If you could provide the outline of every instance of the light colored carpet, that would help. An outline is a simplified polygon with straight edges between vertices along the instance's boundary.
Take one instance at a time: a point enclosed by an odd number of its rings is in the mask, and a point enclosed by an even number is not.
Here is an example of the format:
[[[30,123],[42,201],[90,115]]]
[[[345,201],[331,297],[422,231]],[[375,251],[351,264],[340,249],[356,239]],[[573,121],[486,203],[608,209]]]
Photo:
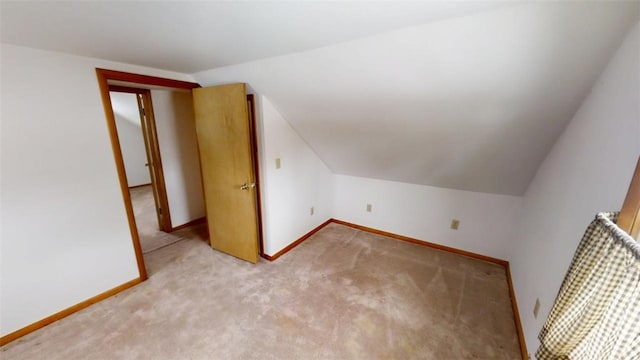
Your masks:
[[[198,232],[192,232],[192,237],[144,255],[151,275],[148,281],[24,337],[4,347],[1,354],[3,359],[358,359],[521,359],[504,269],[496,265],[371,234],[340,225],[330,224],[290,252],[272,263],[265,261],[252,265],[212,250]]]
[[[176,242],[183,239],[181,232],[177,232],[169,233],[160,231],[156,212],[156,208],[151,185],[145,185],[129,189],[137,228],[143,253],[147,253]]]

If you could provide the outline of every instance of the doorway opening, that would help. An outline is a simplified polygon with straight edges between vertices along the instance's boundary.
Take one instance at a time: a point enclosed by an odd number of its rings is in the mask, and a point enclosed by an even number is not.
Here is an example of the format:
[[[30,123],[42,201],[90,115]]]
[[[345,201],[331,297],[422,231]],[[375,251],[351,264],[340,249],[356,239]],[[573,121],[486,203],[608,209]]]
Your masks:
[[[148,197],[150,189],[153,200],[153,205],[159,231],[168,232],[178,230],[181,226],[173,227],[168,200],[167,190],[160,153],[157,129],[151,95],[151,89],[170,91],[184,91],[190,93],[191,89],[200,87],[195,83],[173,80],[102,69],[96,69],[113,152],[127,216],[139,273],[141,280],[146,280],[148,276],[144,260],[140,234],[137,224],[132,198],[132,193],[136,196],[136,187],[130,188],[128,174],[122,148],[124,138],[119,132],[117,116],[112,98],[112,94],[116,95],[131,96],[131,101],[135,101],[135,105],[140,125],[140,134],[143,139],[144,158],[149,181],[148,185],[144,184],[144,176],[141,185],[146,186],[147,194],[142,194]],[[144,187],[137,192],[144,192]],[[135,175],[131,174],[132,181]],[[141,181],[139,177],[136,182]]]
[[[160,165],[167,177],[164,182],[168,201],[168,207],[158,200],[160,208],[166,207],[162,214],[170,215],[159,218],[159,224],[165,223],[169,232],[183,229],[200,240],[209,240],[212,248],[250,262],[257,262],[257,256],[263,255],[262,218],[255,106],[253,95],[246,94],[246,84],[237,84],[217,86],[201,89],[199,84],[188,82],[102,69],[96,70],[115,161],[131,235],[135,255],[141,280],[145,281],[148,277],[130,191],[111,98],[109,91],[130,88],[130,92],[137,94],[137,101],[152,120],[155,116],[156,124],[147,125],[147,133],[154,134],[150,130],[157,126],[162,146],[163,161]],[[159,119],[167,113],[165,105],[173,106],[177,103],[182,103],[181,109],[188,109],[189,115],[185,117],[194,120],[193,137],[189,138],[189,125],[174,123],[172,128],[167,128],[167,122]],[[253,247],[255,255],[240,256],[219,246],[222,241],[238,242],[240,247],[254,242],[259,246]],[[217,196],[210,196],[213,182],[223,183],[218,177],[244,167],[245,174],[229,182]],[[189,206],[176,206],[180,201],[174,201],[177,192],[179,196],[185,196],[202,204],[202,214],[200,218],[193,218],[193,208]],[[193,150],[179,155],[165,153],[167,146],[172,140],[166,138],[167,134],[174,137],[173,141],[191,145]],[[212,141],[207,126],[219,126],[230,121],[234,122],[243,131],[231,131],[231,127],[223,126],[214,132],[218,138]],[[180,180],[180,191],[176,192],[176,176],[184,166],[198,169]],[[208,147],[221,141],[226,145],[237,144],[230,154],[228,147],[214,150]],[[252,236],[238,236],[238,229],[256,227]],[[221,207],[225,216],[205,217],[213,208],[220,213]],[[243,161],[228,162],[227,159],[237,158],[238,151],[243,152]],[[203,111],[203,94],[207,98],[205,107],[217,102],[213,108]],[[211,158],[223,159],[225,163],[212,166]],[[192,226],[200,222],[205,223],[204,232]],[[155,101],[152,107],[151,97],[144,99],[150,90]],[[243,207],[234,206],[239,198],[244,202]],[[203,122],[203,117],[211,117],[212,123]],[[200,106],[196,103],[195,93],[199,94]],[[216,231],[216,236],[208,236],[212,230]],[[231,221],[220,220],[230,215]],[[204,163],[209,167],[206,172],[202,167]],[[153,151],[154,145],[146,145]],[[174,169],[169,166],[173,160]],[[187,181],[197,179],[197,183]],[[140,119],[145,122],[145,115]],[[210,192],[205,197],[205,190]]]
[[[164,182],[169,204],[162,203],[162,196],[158,196],[158,222],[165,225],[169,232],[184,228],[197,234],[198,230],[192,231],[191,225],[201,222],[206,224],[205,232],[210,234],[202,241],[208,238],[212,249],[255,263],[263,253],[262,218],[260,199],[259,167],[254,98],[246,93],[246,84],[241,83],[203,88],[194,83],[103,69],[96,70],[112,146],[138,268],[141,280],[146,280],[148,276],[133,206],[111,98],[109,90],[125,90],[136,94],[141,114],[141,127],[147,136],[145,146],[150,155],[148,162],[151,168],[164,169],[166,176],[173,176],[181,171],[172,171],[196,163],[197,174],[192,173],[180,182],[180,195],[193,199],[203,205],[201,218],[189,218],[193,213],[193,208],[188,206],[177,207],[171,198],[177,194],[168,177]],[[188,109],[188,118],[193,119],[193,132],[185,131],[185,124],[174,123],[172,128],[159,131],[163,146],[163,162],[166,158],[165,135],[175,136],[175,141],[192,145],[193,151],[170,157],[178,168],[170,170],[169,165],[159,161],[160,146],[154,143],[155,128],[167,125],[165,121],[147,122],[162,115],[164,105],[174,106],[177,102],[182,103],[181,109]],[[220,244],[233,244],[236,248],[245,250],[246,254],[239,255]],[[165,177],[151,171],[150,177],[156,182]],[[149,91],[153,93],[156,109],[152,105]],[[158,106],[156,94],[165,100]],[[236,179],[230,179],[228,173],[239,174]],[[248,237],[240,230],[252,229]],[[248,245],[253,248],[254,254],[243,248]],[[206,218],[205,214],[212,215],[214,211],[218,216]],[[197,183],[189,182],[187,178],[197,179]],[[152,156],[156,149],[158,154],[157,159]],[[161,186],[153,194],[162,192]],[[184,106],[186,97],[189,106]],[[184,95],[180,101],[178,94]],[[215,188],[216,184],[223,187]],[[172,227],[172,220],[176,221]]]
[[[178,217],[182,226],[173,227],[161,155],[151,91],[147,89],[110,85],[109,90],[120,146],[120,151],[123,157],[127,181],[137,229],[143,254],[149,253],[184,239],[187,234],[183,231],[174,231],[193,224],[185,224],[184,215]],[[158,116],[161,121],[177,120],[175,114],[167,113],[167,106],[160,106]],[[183,103],[172,104],[168,108],[175,110],[177,106],[190,106],[191,98],[186,94],[180,94]],[[177,144],[169,142],[164,150],[165,154],[174,155]],[[189,111],[182,111],[185,119],[180,119],[187,124],[192,120]],[[173,96],[160,96],[160,105],[168,99],[172,100]],[[193,169],[193,164],[190,169],[192,173],[199,172],[199,169]],[[174,197],[175,201],[187,200]],[[156,95],[161,95],[165,92],[160,93],[154,90]],[[200,228],[198,233],[207,233]],[[194,185],[180,183],[181,186]],[[172,161],[168,161],[171,170]],[[197,187],[202,186],[198,182]]]
[[[114,114],[121,152],[124,160],[125,170],[129,190],[134,206],[134,212],[140,226],[140,216],[152,218],[145,221],[147,227],[155,227],[160,231],[167,232],[171,230],[171,221],[157,135],[150,90],[112,85],[108,88]],[[154,218],[158,220],[152,224]],[[142,231],[139,225],[138,231]],[[152,216],[148,216],[150,211]]]

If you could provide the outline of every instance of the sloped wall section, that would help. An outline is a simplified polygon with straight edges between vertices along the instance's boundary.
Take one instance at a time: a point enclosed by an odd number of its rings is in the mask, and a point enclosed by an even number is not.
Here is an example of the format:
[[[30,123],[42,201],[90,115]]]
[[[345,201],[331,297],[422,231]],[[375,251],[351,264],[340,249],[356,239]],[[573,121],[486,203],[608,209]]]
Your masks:
[[[245,81],[259,93],[268,97],[282,115],[332,170],[339,174],[479,192],[522,196],[538,167],[586,96],[593,83],[638,17],[639,2],[535,2],[418,25],[311,50],[208,70],[193,75],[201,84]]]
[[[332,172],[295,131],[265,96],[257,96],[257,115],[262,193],[264,252],[268,255],[273,255],[331,217],[331,192]]]
[[[533,353],[538,345],[537,335],[545,321],[578,244],[586,228],[598,212],[620,210],[640,152],[640,24],[638,22],[615,54],[561,137],[543,162],[525,195],[521,229],[512,256],[512,272],[524,330],[529,350]],[[532,315],[536,298],[540,299],[541,306],[537,319]]]

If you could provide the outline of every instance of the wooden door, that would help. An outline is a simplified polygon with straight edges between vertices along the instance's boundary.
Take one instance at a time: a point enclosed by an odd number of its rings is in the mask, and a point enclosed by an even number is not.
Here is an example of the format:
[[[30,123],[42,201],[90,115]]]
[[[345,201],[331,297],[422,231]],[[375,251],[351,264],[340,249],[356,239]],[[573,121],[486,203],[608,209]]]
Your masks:
[[[153,194],[156,207],[156,213],[158,221],[158,227],[160,231],[169,232],[172,228],[166,191],[166,186],[163,172],[156,127],[151,100],[151,94],[150,90],[138,89],[136,95],[140,114],[141,126],[145,147],[147,159],[147,166],[149,171]]]
[[[629,234],[633,239],[640,239],[640,162],[640,158],[639,156],[637,163],[629,188],[617,221],[618,226]]]
[[[248,113],[246,90],[245,84],[232,84],[228,85],[194,89],[193,95],[196,131],[199,149],[206,210],[211,246],[215,249],[253,263],[258,262],[258,219],[256,203],[256,182],[252,144],[252,133]]]

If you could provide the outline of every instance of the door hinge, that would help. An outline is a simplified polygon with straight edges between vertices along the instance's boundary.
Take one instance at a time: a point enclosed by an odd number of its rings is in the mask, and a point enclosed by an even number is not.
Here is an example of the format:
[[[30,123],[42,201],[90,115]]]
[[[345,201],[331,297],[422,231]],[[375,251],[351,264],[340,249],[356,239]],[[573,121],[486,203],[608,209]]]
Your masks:
[[[157,208],[157,211],[159,215],[162,215],[162,209],[161,208]]]
[[[140,112],[141,116],[146,116],[145,110],[144,108],[140,108]]]

